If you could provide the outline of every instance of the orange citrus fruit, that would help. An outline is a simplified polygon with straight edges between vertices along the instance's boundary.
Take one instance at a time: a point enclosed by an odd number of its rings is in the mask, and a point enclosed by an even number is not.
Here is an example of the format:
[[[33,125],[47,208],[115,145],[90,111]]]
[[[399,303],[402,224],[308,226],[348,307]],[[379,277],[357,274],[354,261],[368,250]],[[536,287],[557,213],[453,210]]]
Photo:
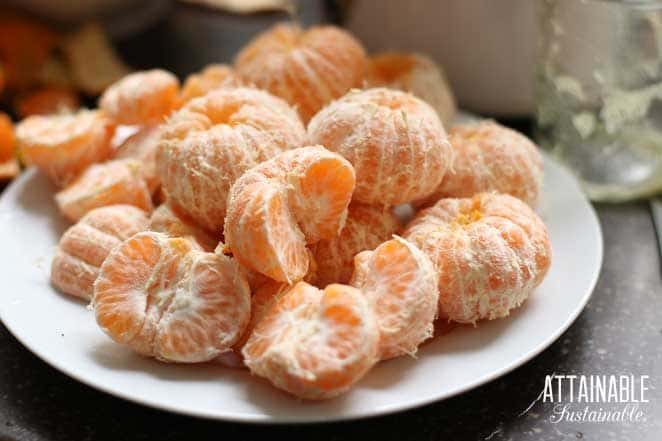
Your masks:
[[[179,90],[179,81],[172,73],[158,69],[136,72],[124,77],[106,89],[99,100],[99,108],[116,123],[127,125],[160,123],[176,107]]]
[[[190,239],[202,250],[210,252],[214,250],[221,240],[197,225],[191,220],[174,212],[166,202],[153,211],[149,221],[149,230],[164,233],[171,237],[177,237]]]
[[[411,201],[430,195],[439,185],[452,159],[452,150],[443,126],[434,110],[420,99],[408,93],[387,89],[378,88],[361,91],[353,91],[324,108],[310,122],[308,129],[310,140],[340,154],[351,162],[356,171],[357,181],[354,200],[361,203],[388,206]]]
[[[386,52],[374,56],[368,61],[367,87],[384,87],[408,92],[422,99],[435,109],[444,125],[448,126],[453,122],[456,111],[456,106],[454,96],[442,69],[430,58],[422,54],[410,53]]]
[[[286,149],[300,147],[305,144],[306,137],[305,128],[296,113],[284,101],[258,89],[237,88],[233,89],[220,89],[189,102],[169,119],[162,127],[162,135],[157,154],[157,162],[162,184],[170,204],[208,230],[221,233],[225,216],[228,193],[235,180],[251,167],[276,155]]]
[[[350,163],[339,155],[328,151],[319,145],[290,150],[252,168],[237,180],[230,191],[224,232],[227,246],[242,265],[266,275],[275,280],[290,283],[300,280],[309,271],[310,257],[306,245],[317,242],[322,239],[335,237],[343,227],[355,182],[354,171]]]
[[[28,165],[35,165],[50,177],[57,186],[66,186],[89,165],[106,159],[112,154],[111,139],[114,131],[113,127],[106,118],[96,111],[82,110],[75,114],[69,114],[27,117],[16,126],[16,137],[22,156]]]
[[[149,189],[151,194],[154,194],[160,186],[160,179],[157,170],[156,157],[158,144],[160,139],[160,133],[159,126],[145,126],[125,140],[117,149],[113,157],[115,159],[121,159],[130,158],[141,162],[141,167],[143,178]]]
[[[114,249],[103,263],[94,287],[93,304],[98,325],[116,342],[127,345],[139,353],[165,361],[188,363],[209,361],[230,350],[242,335],[250,317],[250,294],[248,286],[234,262],[229,258],[195,249],[191,241],[180,238],[171,238],[160,233],[144,232],[133,236]]]
[[[356,268],[350,284],[361,290],[373,303],[380,331],[379,353],[382,360],[407,354],[414,356],[420,343],[433,336],[433,323],[437,316],[438,294],[437,282],[438,278],[431,261],[421,250],[411,243],[398,237],[380,244],[374,251],[364,251],[355,256]]]
[[[291,287],[285,283],[272,280],[267,280],[252,292],[251,303],[251,315],[249,323],[239,341],[234,345],[233,350],[240,358],[242,349],[256,325],[260,322],[271,305],[279,295],[288,290]]]
[[[317,26],[304,31],[299,26],[288,24],[279,24],[260,34],[241,51],[236,58],[235,65],[237,72],[244,81],[266,90],[282,98],[297,108],[302,118],[306,122],[327,103],[345,94],[350,88],[360,86],[365,74],[366,57],[364,49],[356,39],[344,30],[334,26]]]
[[[362,251],[373,249],[396,233],[400,225],[397,218],[390,209],[359,204],[351,204],[348,211],[348,215],[344,226],[339,235],[331,239],[322,240],[310,246],[315,261],[317,265],[315,284],[319,286],[325,286],[332,283],[338,283],[345,284],[349,282],[354,268],[354,256]]]
[[[51,266],[51,281],[55,287],[66,294],[90,300],[93,292],[93,286],[103,262],[112,249],[133,235],[146,229],[148,220],[143,211],[131,205],[112,205],[91,210],[78,222],[67,230],[61,238]]]
[[[151,195],[142,177],[141,163],[131,159],[109,161],[99,164],[95,164],[86,169],[76,180],[55,195],[56,202],[62,214],[71,221],[77,221],[92,209],[115,204],[126,204],[133,205],[149,213],[152,209]]]
[[[304,282],[299,282],[277,297],[256,325],[242,351],[246,365],[253,374],[266,378],[277,387],[301,398],[318,400],[332,398],[346,391],[364,375],[376,362],[379,336],[376,318],[369,301],[359,290],[345,285],[330,285],[321,290]]]
[[[421,202],[433,203],[443,197],[470,197],[480,192],[493,191],[509,194],[521,199],[530,205],[536,205],[543,179],[543,165],[541,156],[535,144],[522,134],[492,121],[484,121],[477,124],[453,127],[449,132],[449,139],[456,153],[452,169],[448,171],[434,195]]]
[[[4,162],[13,158],[15,153],[16,142],[15,135],[14,126],[11,119],[7,114],[0,112],[0,162]]]
[[[16,145],[14,125],[7,114],[0,112],[0,180],[12,179],[18,175],[20,171],[19,163],[15,155],[16,149]]]
[[[206,67],[200,72],[189,75],[186,79],[180,92],[179,99],[180,104],[184,104],[192,99],[205,95],[213,90],[220,88],[225,88],[240,87],[244,85],[237,75],[232,67],[224,64],[213,64]]]
[[[80,107],[80,101],[77,93],[73,89],[54,86],[48,86],[32,92],[19,98],[16,103],[16,109],[19,116],[23,118],[34,115],[46,115],[50,114],[72,112],[76,110]]]
[[[472,324],[481,319],[494,319],[507,316],[510,310],[524,302],[543,279],[551,263],[551,249],[549,237],[544,223],[529,206],[520,200],[509,195],[494,193],[481,193],[471,198],[457,199],[442,199],[433,206],[420,212],[407,228],[403,236],[418,246],[432,261],[438,274],[439,302],[439,315],[453,321]]]
[[[48,58],[58,41],[58,35],[49,27],[31,17],[27,17],[5,9],[0,14],[0,57],[4,80],[7,88],[23,90],[33,85],[37,80],[38,73]]]

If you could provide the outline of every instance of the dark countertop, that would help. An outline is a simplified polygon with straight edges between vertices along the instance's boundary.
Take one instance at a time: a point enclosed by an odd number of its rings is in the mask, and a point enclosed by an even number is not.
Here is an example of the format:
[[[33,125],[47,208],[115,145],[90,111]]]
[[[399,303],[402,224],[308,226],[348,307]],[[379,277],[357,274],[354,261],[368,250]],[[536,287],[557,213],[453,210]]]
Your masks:
[[[25,349],[0,324],[0,441],[167,440],[192,439],[198,440],[275,438],[329,440],[378,438],[382,441],[433,440],[621,440],[652,441],[661,439],[662,427],[662,278],[653,229],[647,204],[640,202],[621,205],[598,205],[597,209],[604,233],[605,251],[602,273],[591,301],[573,325],[550,347],[530,362],[501,378],[455,398],[398,414],[346,423],[302,426],[255,426],[207,421],[160,412],[114,398],[76,382],[47,365]],[[249,19],[239,32],[232,17],[221,14],[212,19],[195,8],[186,8],[140,38],[121,42],[120,49],[137,66],[163,65],[183,74],[204,64],[203,60],[227,60],[246,34],[275,20],[272,16],[262,15]],[[647,417],[646,422],[632,424],[614,423],[551,423],[554,405],[537,400],[544,386],[545,375],[551,374],[650,375],[649,402],[640,406]],[[326,12],[314,9],[306,14],[305,21],[318,21]],[[173,50],[174,46],[190,48],[190,52]],[[186,30],[196,29],[195,38]]]

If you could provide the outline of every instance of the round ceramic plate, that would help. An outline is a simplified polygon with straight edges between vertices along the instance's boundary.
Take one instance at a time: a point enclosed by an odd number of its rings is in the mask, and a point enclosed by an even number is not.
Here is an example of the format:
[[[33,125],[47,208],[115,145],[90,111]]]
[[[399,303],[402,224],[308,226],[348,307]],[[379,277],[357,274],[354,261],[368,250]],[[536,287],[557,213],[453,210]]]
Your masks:
[[[96,325],[92,312],[82,303],[57,293],[49,283],[49,268],[55,245],[67,224],[58,214],[53,199],[54,189],[44,176],[32,170],[25,173],[6,190],[0,200],[0,279],[4,287],[0,302],[0,317],[8,329],[29,349],[45,361],[66,374],[93,387],[125,399],[174,412],[215,419],[254,422],[305,422],[350,419],[399,411],[443,399],[468,390],[500,376],[529,360],[548,346],[574,321],[587,302],[598,277],[602,256],[602,236],[596,215],[570,174],[551,160],[545,159],[546,178],[539,210],[549,229],[554,253],[552,267],[544,282],[527,302],[506,319],[483,323],[476,327],[460,327],[434,339],[420,348],[417,360],[405,357],[381,363],[347,394],[334,400],[312,403],[296,400],[243,370],[226,368],[216,365],[171,365],[140,357],[106,337]]]

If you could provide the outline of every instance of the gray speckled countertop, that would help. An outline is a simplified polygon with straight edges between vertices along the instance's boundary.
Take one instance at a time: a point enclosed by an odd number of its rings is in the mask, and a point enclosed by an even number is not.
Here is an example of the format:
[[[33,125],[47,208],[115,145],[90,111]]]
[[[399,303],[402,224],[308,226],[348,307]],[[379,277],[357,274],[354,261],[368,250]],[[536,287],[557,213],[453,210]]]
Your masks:
[[[602,273],[591,301],[570,329],[543,353],[508,375],[455,398],[399,414],[347,423],[304,426],[253,426],[205,421],[156,411],[111,397],[72,380],[44,363],[27,351],[0,325],[0,441],[167,440],[191,439],[203,440],[275,438],[328,440],[377,439],[381,441],[434,440],[613,440],[654,441],[662,440],[662,278],[652,222],[645,202],[620,205],[598,205],[597,209],[604,233],[605,251]],[[240,28],[232,18],[224,15],[210,16],[195,8],[179,8],[168,20],[138,39],[125,41],[120,46],[124,55],[136,66],[165,66],[182,75],[204,63],[199,60],[228,59],[246,35],[284,17],[260,15],[245,20]],[[538,399],[543,388],[545,375],[551,374],[650,375],[649,403],[640,405],[648,420],[640,423],[551,423],[555,405]],[[315,22],[328,15],[320,1],[305,11],[304,21]]]

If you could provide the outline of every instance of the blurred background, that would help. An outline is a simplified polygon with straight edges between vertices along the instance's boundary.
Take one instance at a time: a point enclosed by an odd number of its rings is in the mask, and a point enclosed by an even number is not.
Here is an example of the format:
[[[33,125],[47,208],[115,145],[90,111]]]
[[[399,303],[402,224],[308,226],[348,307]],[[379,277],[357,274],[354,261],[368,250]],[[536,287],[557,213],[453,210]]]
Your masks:
[[[109,85],[132,70],[159,67],[174,71],[181,79],[211,63],[231,63],[239,48],[257,33],[280,21],[295,20],[306,26],[328,22],[343,25],[358,37],[371,54],[389,50],[425,53],[441,66],[460,109],[496,119],[535,137],[539,144],[573,171],[592,200],[618,202],[651,196],[662,190],[662,0],[418,0],[405,2],[392,0],[4,0],[0,5],[0,107],[15,120],[34,114],[70,110],[82,106],[94,106],[98,95]],[[19,171],[16,164],[0,165],[0,178],[9,179]],[[3,147],[0,160],[8,159],[8,149]]]
[[[47,0],[6,0],[0,15],[5,16],[0,26],[9,46],[19,50],[6,27],[26,19],[24,32],[29,35],[31,26],[34,38],[27,38],[23,43],[26,56],[34,56],[33,66],[21,66],[25,71],[15,74],[28,83],[30,74],[27,70],[60,69],[61,78],[32,78],[43,85],[62,85],[66,75],[62,68],[70,68],[74,87],[82,87],[88,94],[94,91],[77,81],[77,65],[62,66],[73,57],[64,40],[74,38],[88,27],[86,64],[98,64],[118,71],[104,72],[110,81],[111,73],[121,74],[116,62],[111,63],[101,58],[111,56],[106,50],[100,52],[100,39],[107,38],[115,48],[120,61],[135,69],[158,66],[184,76],[212,62],[231,62],[235,53],[252,35],[276,22],[293,19],[308,25],[326,22],[339,23],[351,30],[371,52],[390,50],[414,51],[426,53],[442,64],[462,107],[485,114],[504,116],[524,116],[533,112],[533,78],[535,43],[535,27],[534,0],[510,0],[506,3],[483,0],[442,1],[424,0],[405,2],[394,0],[373,1],[305,0],[63,0],[55,2]],[[63,59],[44,57],[49,42],[58,51],[58,42],[43,41],[49,30],[62,36]],[[11,49],[2,47],[0,54],[11,88],[12,60],[6,59]],[[104,36],[90,37],[90,21],[99,24]],[[35,66],[46,60],[46,66]]]

